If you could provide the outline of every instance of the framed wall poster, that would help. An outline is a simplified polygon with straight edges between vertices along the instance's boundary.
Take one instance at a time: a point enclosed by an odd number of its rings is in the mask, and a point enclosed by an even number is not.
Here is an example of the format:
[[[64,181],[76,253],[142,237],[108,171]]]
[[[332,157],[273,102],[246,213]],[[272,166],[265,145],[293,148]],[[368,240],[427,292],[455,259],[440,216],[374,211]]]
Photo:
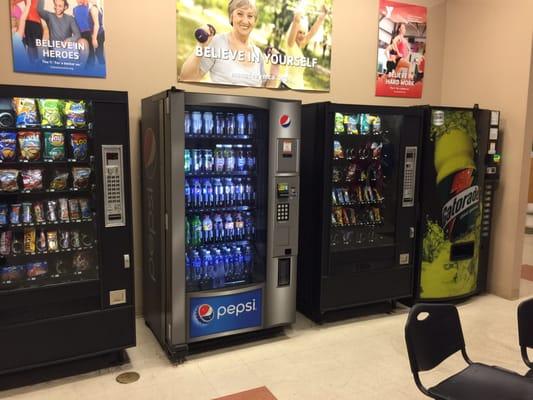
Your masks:
[[[177,0],[177,58],[178,80],[183,81],[216,84],[303,90],[328,91],[330,87],[331,35],[332,26],[331,17],[332,0]]]
[[[69,75],[95,77],[106,77],[104,9],[104,0],[10,0],[11,28],[14,72],[18,72]]]
[[[425,7],[386,0],[380,0],[379,11],[378,45],[377,60],[376,96],[415,98],[420,98],[422,94],[426,58],[425,54],[426,48],[427,8]]]

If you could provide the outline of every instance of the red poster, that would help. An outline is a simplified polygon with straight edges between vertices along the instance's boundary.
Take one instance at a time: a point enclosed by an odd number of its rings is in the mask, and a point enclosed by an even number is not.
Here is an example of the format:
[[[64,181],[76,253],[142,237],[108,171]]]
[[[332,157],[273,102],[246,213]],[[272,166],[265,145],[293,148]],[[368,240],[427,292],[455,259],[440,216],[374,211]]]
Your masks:
[[[385,0],[380,0],[376,86],[376,96],[415,98],[421,98],[422,94],[424,73],[426,60],[425,56],[426,44],[427,16],[427,8],[420,6]]]

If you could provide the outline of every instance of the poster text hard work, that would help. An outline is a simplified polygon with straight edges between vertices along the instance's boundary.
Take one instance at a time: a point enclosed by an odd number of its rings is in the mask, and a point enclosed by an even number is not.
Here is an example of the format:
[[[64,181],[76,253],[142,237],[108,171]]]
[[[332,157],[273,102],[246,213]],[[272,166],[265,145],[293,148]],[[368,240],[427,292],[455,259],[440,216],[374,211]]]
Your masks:
[[[106,77],[106,64],[104,52],[105,40],[104,15],[104,0],[11,0],[10,7],[14,71],[20,72],[100,77]]]
[[[426,33],[427,25],[426,21],[427,11],[425,7],[418,6],[386,0],[380,0],[379,13],[378,46],[376,85],[376,96],[418,98],[422,96],[423,81],[426,61]]]
[[[180,81],[299,90],[329,90],[330,84],[331,38],[331,0],[177,0],[177,53],[178,75]]]

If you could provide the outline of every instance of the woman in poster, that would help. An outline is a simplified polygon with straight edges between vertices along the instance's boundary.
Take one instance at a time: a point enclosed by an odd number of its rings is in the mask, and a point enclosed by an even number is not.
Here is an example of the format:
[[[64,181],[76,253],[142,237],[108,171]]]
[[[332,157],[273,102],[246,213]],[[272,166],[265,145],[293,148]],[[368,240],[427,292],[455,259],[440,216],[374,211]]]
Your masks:
[[[180,80],[189,81],[200,81],[209,71],[211,82],[216,83],[249,86],[258,86],[274,87],[278,86],[277,75],[280,65],[272,65],[268,76],[265,67],[265,61],[262,52],[252,41],[250,36],[257,22],[257,9],[254,0],[230,0],[228,6],[228,16],[232,30],[227,33],[214,35],[210,31],[205,42],[198,41],[196,49],[186,60],[182,68]]]
[[[409,74],[411,65],[409,61],[410,55],[410,47],[409,43],[405,37],[406,27],[404,23],[400,23],[397,29],[396,34],[391,43],[392,49],[396,54],[396,66],[395,71],[398,75],[402,69],[406,69]]]
[[[285,40],[283,44],[283,49],[286,55],[302,59],[304,55],[302,51],[316,34],[322,25],[327,15],[327,9],[323,4],[320,14],[309,31],[307,28],[307,20],[303,21],[303,12],[300,10],[295,10],[293,20],[290,26]],[[292,89],[304,89],[304,72],[306,67],[302,66],[287,66],[285,73],[282,73],[284,79],[282,80],[285,85]]]
[[[43,24],[37,9],[38,0],[12,0],[12,4],[16,7],[12,11],[17,9],[20,10],[19,5],[23,4],[24,11],[19,16],[19,28],[18,30],[23,39],[23,42],[28,54],[28,58],[31,62],[35,62],[38,58],[38,52],[36,44],[36,40],[43,40]]]
[[[101,7],[98,0],[89,0],[89,7],[91,19],[90,23],[92,28],[92,35],[91,39],[95,54],[96,60],[101,64],[105,64],[104,49],[105,36],[105,32],[103,22],[103,7]]]

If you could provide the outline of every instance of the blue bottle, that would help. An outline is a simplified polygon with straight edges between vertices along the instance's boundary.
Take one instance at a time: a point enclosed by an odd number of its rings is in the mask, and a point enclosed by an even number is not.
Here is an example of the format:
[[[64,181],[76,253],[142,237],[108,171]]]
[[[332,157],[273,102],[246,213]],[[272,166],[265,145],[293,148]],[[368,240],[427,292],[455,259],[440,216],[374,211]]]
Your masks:
[[[252,273],[253,267],[253,253],[250,246],[246,245],[244,249],[243,260],[244,258],[244,273],[247,277],[248,276]]]
[[[242,205],[245,203],[244,198],[244,186],[241,178],[236,178],[232,181],[234,181],[234,197],[235,205]]]
[[[186,281],[187,285],[191,284],[191,283],[193,280],[193,274],[191,260],[188,253],[186,251],[185,256],[185,269]]]
[[[223,136],[225,133],[225,117],[224,113],[218,112],[217,112],[215,116],[215,134],[218,136]]]
[[[209,172],[213,171],[214,164],[213,151],[209,149],[205,149],[204,151],[203,149],[203,169],[205,172]]]
[[[248,177],[244,186],[244,200],[250,204],[254,204],[253,203],[255,199],[255,194],[251,179],[249,178]]]
[[[202,235],[203,243],[211,243],[213,240],[213,223],[209,215],[210,214],[205,214],[202,221]]]
[[[228,113],[226,114],[225,127],[225,131],[227,136],[233,136],[236,134],[235,131],[235,115],[232,113]]]
[[[251,237],[254,235],[255,231],[255,227],[253,218],[251,214],[247,214],[245,217],[245,233],[246,235]]]
[[[213,276],[213,259],[209,250],[203,250],[202,253],[202,269],[203,275],[202,279],[204,282],[204,284],[211,284]]]
[[[246,156],[246,168],[247,170],[252,171],[255,169],[255,161],[256,163],[255,157],[253,153],[253,151],[247,151]]]
[[[234,280],[233,279],[234,272],[233,263],[233,256],[230,248],[228,247],[224,247],[223,250],[224,268],[225,276],[225,280],[226,282]]]
[[[184,152],[184,172],[187,173],[191,172],[192,164],[191,156],[191,152],[189,149],[185,149]]]
[[[207,178],[203,180],[202,185],[202,193],[203,203],[204,207],[212,207],[214,204],[214,194],[213,187],[211,181],[211,180]]]
[[[192,172],[196,173],[202,171],[203,166],[202,157],[202,150],[198,149],[192,149],[191,152],[191,160]]]
[[[219,206],[223,206],[225,203],[225,190],[220,178],[214,178],[213,182],[214,200],[214,205],[218,207]]]
[[[231,178],[225,178],[224,193],[225,191],[225,205],[229,206],[233,206],[235,203],[234,204],[234,199],[235,191],[233,182]]]
[[[192,180],[192,188],[191,186],[192,194],[192,205],[195,207],[201,207],[203,204],[202,191],[202,187],[200,181],[200,179],[196,178]]]
[[[193,279],[195,283],[199,283],[201,281],[202,277],[202,261],[200,257],[199,252],[195,250],[195,251],[192,252],[191,263],[192,268],[193,272]]]
[[[239,280],[243,279],[244,275],[244,260],[242,252],[240,247],[234,247],[233,254],[233,262],[235,271],[235,275],[237,278]]]
[[[250,113],[246,115],[247,123],[247,135],[251,137],[255,135],[256,130],[256,126],[255,117],[253,114]]]
[[[244,238],[245,234],[245,230],[244,221],[242,217],[241,213],[237,212],[233,218],[234,222],[235,239],[237,240],[241,240]]]
[[[191,189],[187,180],[185,180],[184,185],[185,199],[185,203],[186,207],[190,207],[192,203]]]
[[[236,170],[239,171],[244,171],[246,168],[246,159],[244,151],[241,149],[236,152]]]
[[[191,124],[192,132],[191,130],[191,135],[197,136],[202,134],[202,117],[201,112],[195,111],[192,112]]]
[[[224,241],[224,222],[220,214],[216,213],[218,214],[214,214],[213,219],[214,242],[220,242]]]
[[[236,116],[236,133],[238,136],[242,136],[246,135],[247,131],[246,130],[246,117],[243,113],[238,113]]]
[[[213,251],[213,261],[215,273],[214,286],[216,288],[224,287],[225,283],[225,275],[224,260],[222,255],[220,249],[216,248]]]
[[[224,217],[224,232],[225,240],[234,240],[234,234],[235,236],[234,229],[234,224],[233,219],[231,213],[226,213]]]
[[[185,218],[186,225],[185,234],[185,241],[187,247],[191,242],[191,229],[190,225],[189,220],[188,218]]]
[[[191,116],[189,111],[185,111],[184,116],[184,130],[185,136],[189,136],[191,133]]]
[[[213,113],[211,112],[204,112],[203,115],[203,132],[204,134],[209,136],[213,135],[214,127]]]

